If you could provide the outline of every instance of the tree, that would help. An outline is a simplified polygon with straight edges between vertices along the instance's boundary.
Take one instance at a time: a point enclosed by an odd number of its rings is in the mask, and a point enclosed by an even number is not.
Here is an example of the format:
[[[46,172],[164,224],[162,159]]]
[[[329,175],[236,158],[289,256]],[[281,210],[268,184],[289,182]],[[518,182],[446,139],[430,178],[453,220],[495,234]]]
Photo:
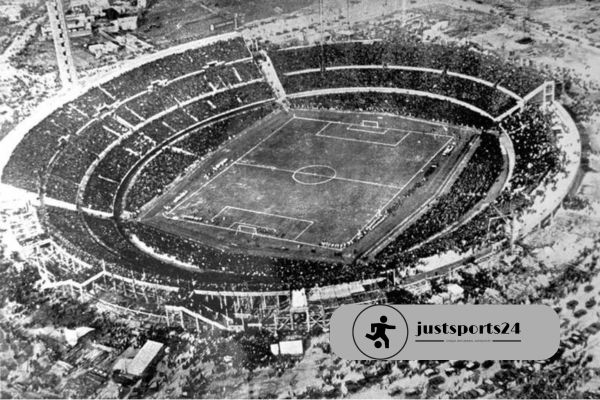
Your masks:
[[[401,288],[402,289],[393,290],[387,293],[387,299],[389,303],[396,304],[416,304],[418,301],[417,297],[412,294],[411,292]]]

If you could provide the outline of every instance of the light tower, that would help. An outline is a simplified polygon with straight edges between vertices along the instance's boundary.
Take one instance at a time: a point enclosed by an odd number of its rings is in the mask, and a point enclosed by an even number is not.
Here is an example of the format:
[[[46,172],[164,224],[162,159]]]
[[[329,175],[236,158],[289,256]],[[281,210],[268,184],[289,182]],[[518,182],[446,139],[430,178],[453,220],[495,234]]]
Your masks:
[[[47,0],[46,3],[56,54],[56,56],[60,77],[63,87],[67,87],[77,85],[78,81],[77,74],[72,55],[71,50],[67,27],[65,19],[63,4],[63,0]]]

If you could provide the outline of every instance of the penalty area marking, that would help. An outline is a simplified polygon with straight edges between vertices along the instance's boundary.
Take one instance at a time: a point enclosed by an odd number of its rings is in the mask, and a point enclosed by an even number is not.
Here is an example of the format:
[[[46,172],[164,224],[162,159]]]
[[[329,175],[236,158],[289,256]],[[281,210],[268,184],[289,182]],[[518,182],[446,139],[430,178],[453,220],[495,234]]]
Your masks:
[[[306,225],[302,231],[294,237],[293,242],[294,242],[315,223],[313,220],[309,220],[272,213],[247,209],[231,206],[225,206],[213,217],[209,220],[212,222],[222,214],[228,210],[237,210],[253,214],[258,214],[305,223]],[[238,229],[240,227],[233,228],[234,224],[256,227],[277,232],[280,230],[269,226],[267,227],[257,225],[246,222],[242,222],[236,221],[227,228],[216,225],[208,225],[218,228],[232,230],[243,233],[248,233]],[[256,232],[252,234],[256,236],[262,236],[282,240],[287,240],[270,235]]]
[[[320,130],[323,131],[328,125],[333,124],[343,125],[350,126],[361,126],[356,124],[346,122],[338,121],[334,121],[314,118],[298,116],[295,116],[292,118],[297,119],[320,122],[329,124]],[[393,131],[410,133],[414,133],[439,137],[444,137],[449,138],[453,136],[447,134],[443,134],[430,132],[420,131],[416,131],[398,128],[387,128],[388,131]],[[400,118],[413,121],[431,125],[442,127],[446,132],[448,127],[446,124],[432,122],[406,117],[400,117]]]
[[[305,232],[308,227],[304,231],[299,234],[293,239],[289,239],[279,238],[274,236],[258,233],[254,234],[254,236],[291,243],[298,245],[305,245],[305,246],[321,248],[325,249],[329,249],[328,247],[313,243],[298,241],[297,239]],[[236,229],[209,224],[200,221],[192,220],[185,220],[186,223],[194,224],[211,228],[228,231],[236,233],[246,233]],[[175,219],[166,215],[164,217],[168,219],[174,220]]]
[[[238,207],[230,206],[224,206],[210,221],[214,221],[220,214],[229,209],[242,211],[245,212],[266,215],[286,219],[304,222],[309,223],[314,223],[314,221],[291,217],[278,214],[271,213],[253,210],[246,209]]]
[[[401,142],[405,140],[412,132],[407,133],[395,143],[391,144],[386,143],[382,142],[378,142],[369,140],[351,138],[340,136],[326,135],[322,133],[317,133],[316,136],[325,138],[341,140],[354,142],[365,143],[382,146],[390,147],[394,148],[399,146]],[[355,129],[347,129],[353,131]]]

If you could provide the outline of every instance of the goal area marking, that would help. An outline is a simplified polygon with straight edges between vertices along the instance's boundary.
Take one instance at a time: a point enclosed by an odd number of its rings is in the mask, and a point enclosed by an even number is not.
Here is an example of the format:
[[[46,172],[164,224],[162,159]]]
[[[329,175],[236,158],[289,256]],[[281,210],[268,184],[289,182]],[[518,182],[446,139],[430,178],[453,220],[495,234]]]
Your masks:
[[[253,236],[257,234],[259,232],[258,231],[257,227],[249,225],[242,224],[238,224],[237,229],[238,232],[243,233],[250,234]]]
[[[361,126],[366,127],[375,128],[379,128],[379,123],[378,121],[368,120],[362,120],[361,125]]]
[[[270,231],[274,234],[277,234],[278,230],[272,227],[268,226],[263,226],[249,223],[245,221],[234,221],[229,227],[229,229],[234,229],[239,232],[246,233],[258,234],[260,229],[261,230],[266,232]]]

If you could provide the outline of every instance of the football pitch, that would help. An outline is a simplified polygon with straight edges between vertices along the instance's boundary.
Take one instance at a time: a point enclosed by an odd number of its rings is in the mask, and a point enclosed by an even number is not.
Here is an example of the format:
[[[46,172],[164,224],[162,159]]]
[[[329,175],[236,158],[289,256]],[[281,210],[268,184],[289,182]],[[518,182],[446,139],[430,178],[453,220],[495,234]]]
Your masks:
[[[264,237],[294,244],[325,247],[340,246],[344,247],[359,237],[384,214],[386,209],[429,165],[455,139],[440,127],[426,123],[412,124],[366,116],[345,121],[311,117],[301,114],[293,115],[274,130],[267,132],[240,156],[229,160],[199,187],[194,187],[176,201],[163,216],[171,220],[193,224],[200,233],[204,227],[209,231],[220,230],[235,233],[234,237]]]

